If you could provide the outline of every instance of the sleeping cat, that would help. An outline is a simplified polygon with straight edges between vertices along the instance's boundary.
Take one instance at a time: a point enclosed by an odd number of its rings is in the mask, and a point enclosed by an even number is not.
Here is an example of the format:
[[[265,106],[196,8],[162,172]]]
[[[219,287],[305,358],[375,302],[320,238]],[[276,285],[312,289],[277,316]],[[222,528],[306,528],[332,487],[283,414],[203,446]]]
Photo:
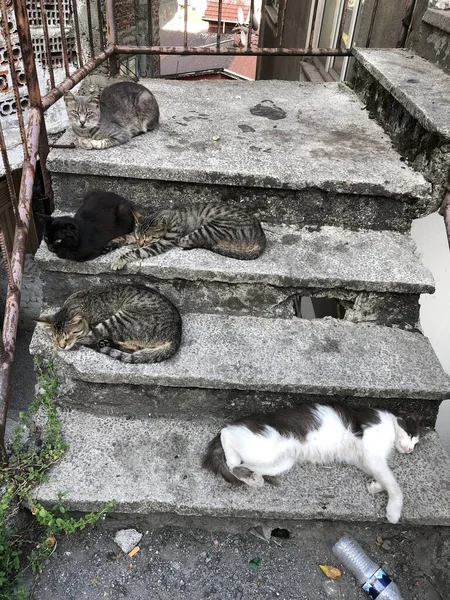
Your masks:
[[[123,269],[127,262],[146,258],[160,254],[178,246],[184,249],[203,248],[228,257],[244,260],[256,259],[263,253],[266,243],[265,234],[257,218],[240,207],[221,203],[207,203],[158,211],[145,218],[135,214],[136,224],[133,234],[114,241],[121,245],[136,245],[135,249],[128,249],[112,262],[111,270]]]
[[[68,91],[65,95],[65,102],[70,122],[77,139],[79,147],[86,149],[102,149],[123,144],[140,134],[154,129],[159,121],[159,109],[156,99],[148,89],[137,83],[124,81],[115,83],[105,88],[100,95],[94,94],[87,96],[75,96]]]
[[[125,363],[153,363],[165,360],[174,355],[178,349],[181,341],[181,318],[177,309],[165,296],[152,289],[135,285],[116,285],[111,287],[76,292],[67,298],[62,308],[53,316],[41,318],[40,322],[45,323],[51,330],[53,341],[59,348],[68,350],[78,343],[92,348]]]
[[[326,464],[335,462],[355,465],[374,478],[368,484],[368,491],[373,494],[386,490],[388,494],[388,501],[386,515],[389,522],[397,524],[402,514],[403,494],[387,462],[389,456],[394,447],[399,453],[411,453],[419,439],[416,417],[398,418],[389,412],[375,409],[354,409],[343,405],[305,404],[293,409],[283,409],[267,414],[255,414],[228,425],[211,441],[203,458],[202,466],[232,483],[245,483],[250,486],[258,487],[264,485],[264,479],[279,475],[290,470],[296,461]]]
[[[49,250],[54,253],[60,258],[81,262],[93,259],[103,254],[108,243],[116,237],[128,234],[134,229],[133,204],[121,196],[110,192],[92,191],[85,194],[82,205],[73,217],[69,216],[54,217],[37,214],[36,216],[44,225],[44,238]]]

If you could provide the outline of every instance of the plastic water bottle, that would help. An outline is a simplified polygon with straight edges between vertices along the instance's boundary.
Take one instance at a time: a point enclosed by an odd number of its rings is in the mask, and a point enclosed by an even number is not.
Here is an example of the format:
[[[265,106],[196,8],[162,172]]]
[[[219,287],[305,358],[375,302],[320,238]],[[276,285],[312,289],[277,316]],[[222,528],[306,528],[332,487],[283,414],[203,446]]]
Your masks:
[[[358,543],[349,536],[345,535],[333,546],[332,551],[341,562],[355,577],[362,588],[371,598],[381,600],[402,600],[400,592],[397,586],[389,577],[364,551]]]

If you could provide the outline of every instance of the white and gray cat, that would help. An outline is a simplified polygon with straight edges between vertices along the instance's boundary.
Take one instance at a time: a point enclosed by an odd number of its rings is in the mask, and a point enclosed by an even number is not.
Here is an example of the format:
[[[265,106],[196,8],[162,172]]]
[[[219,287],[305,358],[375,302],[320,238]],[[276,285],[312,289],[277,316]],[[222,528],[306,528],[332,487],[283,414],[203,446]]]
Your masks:
[[[243,483],[255,487],[263,486],[265,480],[289,471],[296,462],[310,462],[319,464],[344,463],[354,465],[366,472],[372,478],[367,485],[368,491],[373,494],[386,490],[388,494],[386,517],[389,522],[397,523],[401,516],[403,504],[403,494],[388,464],[388,459],[394,447],[400,453],[411,453],[419,440],[417,419],[412,415],[402,419],[387,411],[375,409],[355,409],[341,405],[315,404],[303,404],[294,409],[282,409],[272,413],[251,415],[226,426],[209,444],[202,463],[203,467],[221,476],[230,483]]]
[[[123,81],[115,83],[107,87],[100,94],[94,94],[87,96],[74,95],[68,91],[64,97],[70,122],[77,139],[78,146],[85,149],[102,149],[123,144],[140,134],[154,129],[159,121],[159,108],[156,100],[152,93],[142,85],[132,82]]]

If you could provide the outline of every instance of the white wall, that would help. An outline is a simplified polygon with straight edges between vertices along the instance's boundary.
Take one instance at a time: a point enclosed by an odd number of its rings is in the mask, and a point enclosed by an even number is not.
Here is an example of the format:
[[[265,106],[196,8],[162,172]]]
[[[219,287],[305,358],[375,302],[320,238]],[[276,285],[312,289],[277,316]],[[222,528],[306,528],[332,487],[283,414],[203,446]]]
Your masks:
[[[419,255],[422,261],[430,270],[435,278],[436,292],[431,295],[427,294],[421,296],[421,308],[420,315],[421,325],[425,335],[429,338],[434,349],[445,371],[450,375],[450,252],[443,219],[437,212],[424,218],[414,221],[411,232],[418,248]],[[446,400],[441,405],[436,428],[450,455],[450,400]]]

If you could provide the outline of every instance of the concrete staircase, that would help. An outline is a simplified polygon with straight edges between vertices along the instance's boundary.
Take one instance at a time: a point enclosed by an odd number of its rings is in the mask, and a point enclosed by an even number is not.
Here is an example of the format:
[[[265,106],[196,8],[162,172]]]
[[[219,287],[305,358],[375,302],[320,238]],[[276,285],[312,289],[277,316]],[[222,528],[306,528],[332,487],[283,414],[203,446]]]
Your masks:
[[[364,474],[350,467],[299,466],[284,478],[281,486],[257,490],[235,489],[200,469],[201,455],[208,441],[229,418],[306,401],[339,399],[350,404],[420,412],[427,429],[415,454],[393,458],[393,467],[406,495],[403,523],[450,525],[450,462],[433,428],[440,401],[450,395],[450,383],[426,338],[417,330],[419,294],[434,292],[433,278],[419,261],[408,233],[412,219],[435,210],[439,203],[438,182],[409,166],[354,92],[341,84],[303,85],[282,81],[240,82],[182,82],[158,80],[145,82],[155,93],[161,108],[161,126],[156,132],[134,139],[129,145],[100,152],[54,150],[49,157],[59,212],[76,210],[85,190],[95,187],[122,193],[143,209],[209,200],[240,203],[257,211],[264,222],[268,240],[267,252],[255,262],[234,261],[200,250],[172,252],[134,264],[118,274],[109,271],[110,255],[83,265],[57,259],[42,246],[36,256],[42,270],[45,307],[54,310],[74,290],[101,284],[146,283],[162,291],[181,308],[184,329],[181,349],[173,359],[156,365],[123,365],[88,349],[66,352],[55,349],[43,327],[36,327],[31,352],[54,362],[59,383],[58,401],[70,449],[62,462],[53,468],[50,480],[35,492],[40,502],[52,504],[60,490],[69,492],[66,500],[72,510],[87,511],[114,497],[117,501],[116,512],[129,523],[145,518],[153,523],[211,522],[213,527],[235,529],[264,520],[292,526],[308,519],[383,522],[385,497],[366,494]],[[344,318],[300,319],[294,315],[294,300],[307,297],[336,299],[345,310]]]

